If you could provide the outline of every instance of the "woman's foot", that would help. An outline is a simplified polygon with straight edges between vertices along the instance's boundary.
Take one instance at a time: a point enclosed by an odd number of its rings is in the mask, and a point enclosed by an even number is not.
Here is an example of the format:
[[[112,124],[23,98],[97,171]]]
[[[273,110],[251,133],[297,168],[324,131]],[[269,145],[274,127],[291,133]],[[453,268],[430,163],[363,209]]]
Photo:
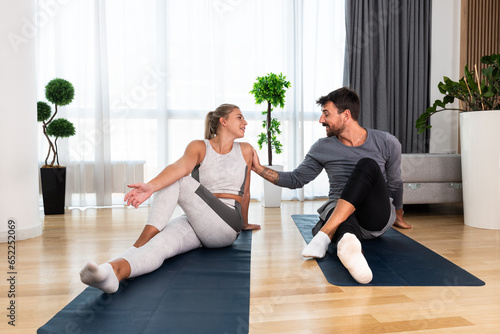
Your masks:
[[[372,272],[361,250],[361,243],[354,234],[349,233],[345,233],[337,244],[337,254],[340,260],[352,276],[358,283],[365,284],[369,283],[372,280],[373,276]]]
[[[110,263],[106,263],[99,265],[93,262],[89,261],[80,272],[80,277],[82,282],[90,286],[100,289],[106,293],[114,293],[118,290],[119,286],[119,281]]]

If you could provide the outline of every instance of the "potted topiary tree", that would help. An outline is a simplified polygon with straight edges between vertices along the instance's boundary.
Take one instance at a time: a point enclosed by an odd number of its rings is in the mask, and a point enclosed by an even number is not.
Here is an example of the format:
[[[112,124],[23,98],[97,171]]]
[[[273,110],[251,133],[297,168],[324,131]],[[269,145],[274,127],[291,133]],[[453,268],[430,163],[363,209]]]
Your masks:
[[[72,102],[74,95],[74,88],[72,84],[64,79],[57,78],[50,81],[45,88],[45,95],[48,101],[52,102],[56,108],[53,114],[50,105],[40,100],[37,104],[37,118],[38,122],[42,122],[42,131],[48,142],[49,146],[44,165],[40,168],[44,211],[45,215],[54,214],[64,214],[65,199],[66,167],[60,166],[57,142],[59,138],[66,138],[75,135],[75,127],[71,122],[63,118],[54,119],[58,111],[58,106],[65,106]],[[55,137],[54,141],[49,137]]]
[[[279,107],[284,109],[286,89],[290,87],[290,82],[286,80],[286,76],[281,73],[278,75],[270,73],[265,76],[257,78],[250,93],[255,97],[256,104],[267,103],[267,109],[261,113],[267,117],[261,124],[267,130],[259,135],[258,145],[261,150],[264,144],[267,144],[268,163],[268,167],[278,171],[283,170],[283,165],[272,165],[272,158],[273,150],[279,155],[282,151],[282,145],[277,136],[282,133],[279,128],[280,122],[271,115],[273,108]],[[281,203],[281,188],[274,185],[264,180],[264,198],[262,203],[266,207],[279,207]]]
[[[464,76],[458,81],[454,81],[446,77],[438,85],[439,90],[444,96],[442,100],[436,100],[415,123],[419,134],[430,128],[427,121],[431,115],[442,110],[460,110],[460,133],[464,214],[464,220],[466,225],[483,228],[494,229],[500,229],[500,193],[497,188],[500,183],[500,174],[498,166],[500,159],[500,133],[498,129],[500,122],[500,53],[481,57],[481,61],[485,66],[481,71],[482,77],[481,81],[476,65],[471,72],[466,64],[464,71]],[[458,108],[447,108],[448,103],[453,103],[456,99],[460,100],[462,105]]]

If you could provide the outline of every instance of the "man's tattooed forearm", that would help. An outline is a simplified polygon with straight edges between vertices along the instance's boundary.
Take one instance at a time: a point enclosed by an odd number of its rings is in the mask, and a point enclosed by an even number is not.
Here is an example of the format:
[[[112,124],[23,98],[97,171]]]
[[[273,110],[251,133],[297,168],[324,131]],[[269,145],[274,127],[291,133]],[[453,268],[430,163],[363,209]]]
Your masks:
[[[260,174],[260,176],[261,176],[270,182],[274,184],[277,184],[279,180],[279,173],[273,170],[265,167],[264,168]]]

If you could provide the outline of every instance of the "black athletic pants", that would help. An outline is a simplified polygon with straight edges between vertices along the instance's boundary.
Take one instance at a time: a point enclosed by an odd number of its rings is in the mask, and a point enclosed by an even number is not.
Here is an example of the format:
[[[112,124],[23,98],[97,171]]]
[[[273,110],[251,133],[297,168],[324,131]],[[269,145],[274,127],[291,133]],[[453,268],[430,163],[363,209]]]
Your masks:
[[[333,242],[337,242],[346,233],[353,233],[359,240],[363,239],[362,233],[360,228],[370,231],[380,231],[387,225],[391,211],[390,199],[385,180],[379,166],[373,159],[367,158],[363,158],[357,163],[346,184],[340,198],[352,204],[355,208],[354,213],[339,226],[332,240]],[[317,233],[329,218],[334,210],[331,210],[326,217],[326,221],[320,220],[317,225],[313,228],[313,236]]]

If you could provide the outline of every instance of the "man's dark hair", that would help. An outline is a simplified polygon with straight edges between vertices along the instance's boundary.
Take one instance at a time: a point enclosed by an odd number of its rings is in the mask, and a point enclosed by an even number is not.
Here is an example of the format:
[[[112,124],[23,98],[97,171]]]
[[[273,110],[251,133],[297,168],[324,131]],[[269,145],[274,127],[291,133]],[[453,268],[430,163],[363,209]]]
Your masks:
[[[320,97],[316,102],[318,105],[323,106],[328,102],[332,102],[338,109],[339,114],[343,112],[348,109],[350,110],[352,118],[357,122],[360,111],[360,101],[359,97],[356,92],[346,87],[343,87],[329,93],[328,95]]]

